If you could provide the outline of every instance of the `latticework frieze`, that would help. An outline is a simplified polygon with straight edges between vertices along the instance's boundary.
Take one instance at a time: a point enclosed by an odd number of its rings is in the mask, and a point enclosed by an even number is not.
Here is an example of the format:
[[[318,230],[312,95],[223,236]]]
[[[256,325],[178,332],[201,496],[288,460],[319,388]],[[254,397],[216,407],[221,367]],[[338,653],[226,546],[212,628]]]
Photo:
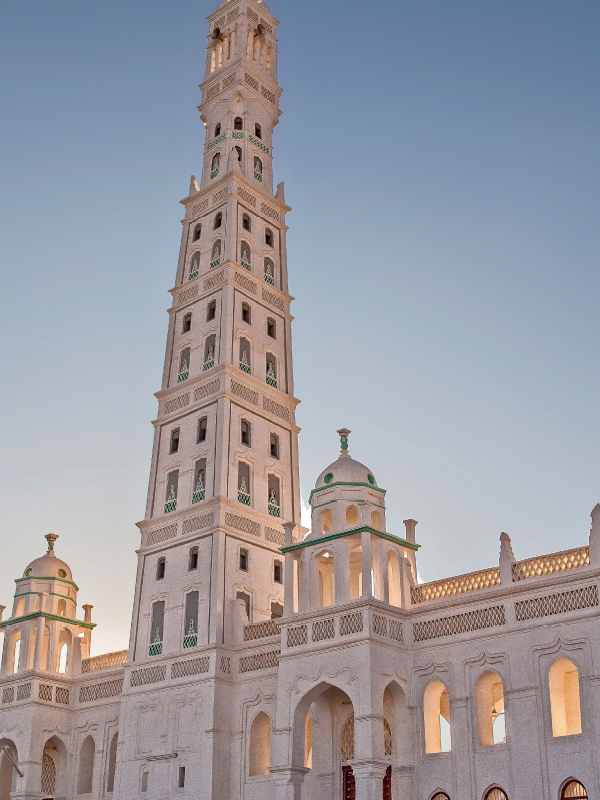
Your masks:
[[[174,662],[171,667],[171,678],[173,679],[192,676],[207,673],[209,670],[209,655],[197,658]]]
[[[40,684],[38,688],[38,698],[41,700],[50,701],[51,703],[53,696],[53,686],[46,684]]]
[[[278,635],[280,635],[280,626],[273,620],[265,620],[265,621],[244,626],[244,641],[251,641],[262,638]]]
[[[234,275],[234,282],[252,294],[256,294],[257,290],[257,284],[245,276],[241,274],[236,271]]]
[[[130,681],[130,685],[133,687],[151,684],[163,681],[166,679],[166,665],[163,664],[132,671]]]
[[[246,202],[256,208],[257,198],[248,192],[248,191],[241,187],[238,187],[238,196]]]
[[[122,694],[123,686],[123,678],[117,679],[100,683],[82,686],[79,692],[79,703],[90,702],[115,697]]]
[[[126,663],[128,656],[128,650],[123,650],[94,657],[82,660],[81,669],[81,673],[87,673],[103,669],[120,666]]]
[[[354,717],[353,713],[346,721],[342,729],[340,738],[341,754],[342,761],[349,761],[354,759],[355,752]]]
[[[373,632],[378,635],[387,637],[388,634],[387,629],[387,620],[384,616],[377,614],[373,614]]]
[[[281,311],[285,311],[285,305],[284,300],[273,293],[263,288],[262,293],[262,298],[264,301],[277,308]]]
[[[517,562],[512,565],[512,581],[520,581],[535,577],[556,573],[581,567],[589,566],[590,562],[588,545],[579,548],[552,554],[540,556]]]
[[[301,624],[303,625],[294,626],[287,629],[287,647],[289,648],[306,644],[308,640],[307,631],[307,624]]]
[[[258,406],[258,392],[254,391],[246,386],[232,379],[231,384],[231,392],[237,396],[240,397],[246,401]]]
[[[340,617],[339,626],[341,636],[347,635],[360,632],[363,630],[363,616],[361,612],[355,612]]]
[[[239,667],[239,673],[245,673],[270,668],[277,667],[279,663],[280,650],[266,652],[240,658]]]
[[[518,621],[540,618],[572,611],[598,606],[598,590],[596,585],[591,585],[566,592],[553,594],[522,601],[515,602],[515,614]]]
[[[246,533],[253,536],[260,537],[260,525],[259,523],[247,518],[227,512],[225,516],[225,522],[228,526]]]
[[[203,285],[205,292],[210,290],[216,287],[221,285],[224,281],[224,275],[223,270],[205,279]]]
[[[194,283],[194,285],[179,293],[177,297],[177,304],[180,305],[189,301],[193,299],[197,296],[198,292],[198,285]]]
[[[197,402],[219,391],[220,385],[220,379],[216,379],[206,384],[204,384],[196,388],[194,392],[194,401]]]
[[[505,609],[503,605],[473,611],[413,624],[413,637],[415,642],[422,641],[500,626],[506,624]]]
[[[283,531],[267,526],[264,531],[265,539],[284,547],[285,541],[285,535]]]
[[[17,687],[17,700],[24,700],[30,698],[32,685],[31,683],[27,683],[21,685]]]
[[[267,397],[263,397],[263,409],[289,422],[290,417],[290,413],[289,408],[279,404]]]
[[[210,512],[203,515],[192,517],[184,520],[182,527],[182,534],[184,535],[210,526],[214,524],[214,512]]]
[[[181,409],[189,405],[190,399],[189,393],[185,393],[174,398],[164,403],[164,414],[167,415]]]
[[[59,704],[65,705],[69,705],[69,689],[62,687],[56,687],[55,694],[55,702]]]
[[[393,620],[389,620],[389,638],[393,639],[399,642],[403,642],[403,629],[401,621],[391,619]]]
[[[177,523],[152,531],[148,532],[146,536],[146,545],[151,546],[156,544],[176,537],[177,533]]]
[[[315,642],[335,638],[335,618],[329,618],[328,619],[318,620],[312,623],[312,641]]]
[[[500,585],[500,571],[498,567],[488,569],[462,575],[443,580],[418,585],[411,588],[411,599],[413,604],[420,603],[488,588]]]
[[[227,656],[221,656],[220,663],[220,671],[226,674],[230,674],[231,670],[231,658]]]
[[[2,704],[13,703],[15,691],[14,687],[8,687],[3,689],[2,696]]]

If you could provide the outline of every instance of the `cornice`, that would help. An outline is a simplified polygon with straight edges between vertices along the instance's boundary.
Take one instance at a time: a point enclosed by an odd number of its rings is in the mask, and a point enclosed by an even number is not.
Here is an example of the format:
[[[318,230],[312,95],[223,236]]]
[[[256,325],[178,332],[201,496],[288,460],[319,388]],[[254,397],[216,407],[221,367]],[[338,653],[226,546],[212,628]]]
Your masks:
[[[363,526],[361,527],[347,530],[315,539],[307,539],[297,544],[281,548],[282,553],[286,553],[321,544],[338,539],[364,532],[368,532],[378,537],[392,542],[402,547],[416,551],[420,548],[420,545],[409,542],[406,540],[388,533],[380,531],[369,526]]]
[[[63,623],[85,628],[92,629],[97,626],[96,624],[77,620],[73,620],[62,616],[50,614],[42,611],[38,611],[28,615],[6,620],[4,622],[0,622],[0,629],[12,625],[25,621],[42,617],[46,619],[56,620]]]

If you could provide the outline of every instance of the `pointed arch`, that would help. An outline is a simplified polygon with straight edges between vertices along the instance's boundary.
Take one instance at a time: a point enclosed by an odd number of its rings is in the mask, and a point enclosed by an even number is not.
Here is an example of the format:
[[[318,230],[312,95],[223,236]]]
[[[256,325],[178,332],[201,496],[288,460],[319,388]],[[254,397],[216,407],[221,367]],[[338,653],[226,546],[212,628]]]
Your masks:
[[[342,762],[352,761],[355,757],[355,720],[354,713],[351,713],[342,727],[340,737],[340,744],[341,758]]]
[[[117,754],[118,732],[115,732],[110,741],[108,759],[107,781],[106,788],[107,793],[112,793],[114,789],[116,766]]]
[[[588,800],[588,794],[584,785],[576,779],[571,779],[566,780],[561,792],[561,800]]]
[[[550,668],[548,679],[550,698],[553,737],[574,735],[582,733],[580,697],[579,672],[577,666],[571,661],[563,657],[557,660]]]
[[[253,720],[250,730],[249,765],[249,776],[269,775],[271,741],[271,719],[264,711],[260,711]]]
[[[358,507],[354,504],[347,506],[345,518],[346,518],[346,525],[354,526],[359,524],[359,516]]]
[[[495,745],[505,743],[506,739],[504,696],[503,681],[498,673],[491,671],[485,671],[477,681],[476,691],[479,743],[483,746]],[[492,800],[502,800],[494,797],[490,796]]]
[[[84,740],[80,748],[77,784],[77,794],[81,795],[92,793],[95,752],[95,743],[92,736],[88,735]]]
[[[16,745],[11,740],[5,739],[0,739],[0,800],[10,800],[11,794],[16,789],[16,773],[14,765],[18,764],[18,757]]]
[[[449,696],[445,685],[440,680],[436,679],[430,682],[425,689],[423,701],[423,709],[425,740],[425,753],[435,753],[446,752],[451,749],[450,728],[450,711]]]
[[[499,787],[496,786],[489,789],[484,796],[484,800],[508,800],[507,794]]]

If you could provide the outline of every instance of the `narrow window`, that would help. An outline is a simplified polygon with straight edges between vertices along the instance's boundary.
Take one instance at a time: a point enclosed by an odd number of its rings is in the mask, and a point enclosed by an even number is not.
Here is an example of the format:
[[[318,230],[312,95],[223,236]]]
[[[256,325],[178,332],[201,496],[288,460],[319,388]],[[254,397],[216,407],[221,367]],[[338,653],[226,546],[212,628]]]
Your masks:
[[[272,516],[277,517],[281,517],[280,498],[280,482],[277,476],[269,474],[268,479],[268,513]]]
[[[274,388],[277,388],[277,368],[276,361],[275,357],[271,354],[266,354],[266,383]]]
[[[238,462],[238,501],[247,506],[251,506],[250,475],[250,469],[249,465],[243,462]]]
[[[223,216],[221,212],[220,212],[216,214],[213,227],[215,230],[221,227],[222,223],[222,218]]]
[[[216,300],[213,300],[208,303],[207,308],[206,320],[207,322],[215,319],[216,315]]]
[[[261,159],[255,155],[254,160],[254,175],[255,179],[262,182],[263,178],[263,165]]]
[[[148,771],[143,771],[141,777],[141,793],[146,793],[148,790]]]
[[[214,130],[214,137],[219,136],[221,132],[221,124],[219,123],[217,123]]]
[[[246,446],[251,447],[251,423],[245,420],[241,420],[241,443]]]
[[[156,580],[160,580],[164,579],[166,570],[166,561],[165,557],[160,557],[157,562],[156,575]]]
[[[235,146],[234,149],[235,152],[237,157],[237,161],[240,162],[242,161],[242,150],[239,146]]]
[[[242,303],[242,321],[248,324],[251,324],[251,309],[250,305],[246,303]]]
[[[272,602],[271,605],[271,619],[277,619],[283,617],[283,607],[280,603]]]
[[[251,222],[250,218],[248,214],[243,214],[242,219],[242,227],[249,232],[251,231]]]
[[[171,431],[170,440],[170,453],[172,454],[177,453],[179,449],[180,435],[180,428],[176,428]]]
[[[244,548],[240,548],[239,553],[239,568],[241,571],[248,572],[248,551]]]
[[[247,242],[243,241],[241,243],[241,266],[251,272],[251,247]]]
[[[178,772],[178,788],[184,788],[185,786],[186,767],[184,766],[180,766]]]
[[[358,525],[359,521],[359,514],[358,507],[354,505],[349,505],[346,510],[346,525]]]
[[[206,459],[202,458],[197,461],[194,467],[194,478],[192,499],[192,503],[202,502],[205,498],[206,476]]]
[[[162,654],[162,647],[164,628],[164,621],[165,601],[158,601],[152,604],[149,653],[149,656],[154,656]]]
[[[211,179],[217,176],[219,171],[220,161],[220,153],[216,153],[213,157],[211,164],[211,171],[210,175]]]
[[[190,357],[190,348],[185,348],[180,355],[179,364],[179,368],[177,380],[178,383],[182,382],[188,379],[189,375]]]
[[[424,711],[425,743],[426,753],[434,753],[447,752],[451,750],[450,720],[450,707],[448,693],[444,684],[437,680],[433,680],[427,686],[424,695]]]
[[[247,618],[250,622],[250,597],[247,593],[238,591],[236,594],[236,600],[241,601],[244,605],[244,610]]]
[[[177,506],[177,501],[178,483],[179,471],[175,470],[168,474],[167,481],[165,499],[164,514],[175,511]]]
[[[202,228],[201,224],[197,224],[194,228],[192,237],[192,241],[195,242],[199,240],[201,235],[201,228]]]
[[[198,636],[198,621],[199,591],[194,591],[186,594],[185,601],[185,621],[184,628],[183,649],[189,649],[197,646]]]
[[[69,661],[69,646],[65,641],[60,648],[59,665],[58,672],[62,674],[66,674]]]
[[[94,740],[91,736],[87,736],[83,742],[80,751],[79,768],[77,784],[77,794],[88,794],[92,792],[95,751],[95,745]]]
[[[106,787],[107,793],[112,793],[114,790],[114,782],[116,767],[118,733],[115,733],[112,738],[109,749],[107,782]]]
[[[249,776],[268,775],[268,771],[270,763],[271,735],[271,722],[269,717],[262,710],[255,718],[252,723],[250,731]]]
[[[476,686],[476,693],[479,739],[479,744],[483,746],[497,745],[506,742],[505,714],[503,684],[501,677],[496,672],[486,671],[479,679]]]
[[[276,339],[276,321],[272,318],[267,318],[267,334],[271,339]]]
[[[195,571],[198,567],[198,559],[199,551],[198,547],[192,547],[189,552],[188,567],[188,571]]]
[[[240,338],[239,359],[239,369],[248,374],[251,374],[251,350],[249,341],[243,337]]]
[[[212,269],[219,265],[221,261],[221,240],[219,239],[214,242],[212,249],[211,256],[210,268]]]
[[[276,434],[270,433],[270,455],[274,458],[279,459],[279,438]]]
[[[66,617],[66,602],[64,599],[60,599],[58,603],[57,610],[57,615],[59,616]]]
[[[275,560],[273,566],[273,578],[274,582],[281,584],[283,582],[282,579],[283,570],[281,561]]]
[[[241,117],[236,117],[234,120],[234,130],[243,130],[243,121]]]
[[[212,334],[208,336],[205,342],[204,355],[203,368],[203,372],[213,367],[215,363],[216,335]]]
[[[269,258],[264,258],[264,281],[275,287],[275,268],[273,260]]]
[[[260,124],[256,123],[255,126],[255,135],[258,139],[262,139],[261,128]]]
[[[192,315],[193,314],[189,313],[184,316],[183,320],[182,329],[182,333],[186,333],[191,331],[192,317]]]
[[[267,228],[265,231],[265,244],[270,247],[273,247],[273,234],[271,230]]]
[[[560,658],[552,666],[549,672],[549,686],[553,737],[574,735],[582,733],[581,718],[579,677],[578,669],[574,663],[564,658]]]
[[[206,441],[207,433],[207,417],[202,417],[198,422],[197,443],[200,443]]]
[[[198,276],[200,269],[200,253],[196,252],[193,256],[190,263],[189,280],[192,280]]]

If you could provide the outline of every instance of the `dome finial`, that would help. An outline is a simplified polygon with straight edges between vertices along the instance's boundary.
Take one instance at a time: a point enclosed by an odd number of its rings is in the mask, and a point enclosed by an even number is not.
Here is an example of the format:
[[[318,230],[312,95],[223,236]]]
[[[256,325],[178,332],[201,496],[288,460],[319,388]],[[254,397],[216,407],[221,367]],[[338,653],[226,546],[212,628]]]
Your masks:
[[[45,536],[48,543],[48,549],[47,553],[53,555],[54,555],[54,544],[57,538],[59,538],[57,535],[50,533]]]
[[[348,437],[351,432],[350,430],[343,428],[336,431],[340,437],[341,443],[341,455],[345,456],[349,456],[348,447]]]

